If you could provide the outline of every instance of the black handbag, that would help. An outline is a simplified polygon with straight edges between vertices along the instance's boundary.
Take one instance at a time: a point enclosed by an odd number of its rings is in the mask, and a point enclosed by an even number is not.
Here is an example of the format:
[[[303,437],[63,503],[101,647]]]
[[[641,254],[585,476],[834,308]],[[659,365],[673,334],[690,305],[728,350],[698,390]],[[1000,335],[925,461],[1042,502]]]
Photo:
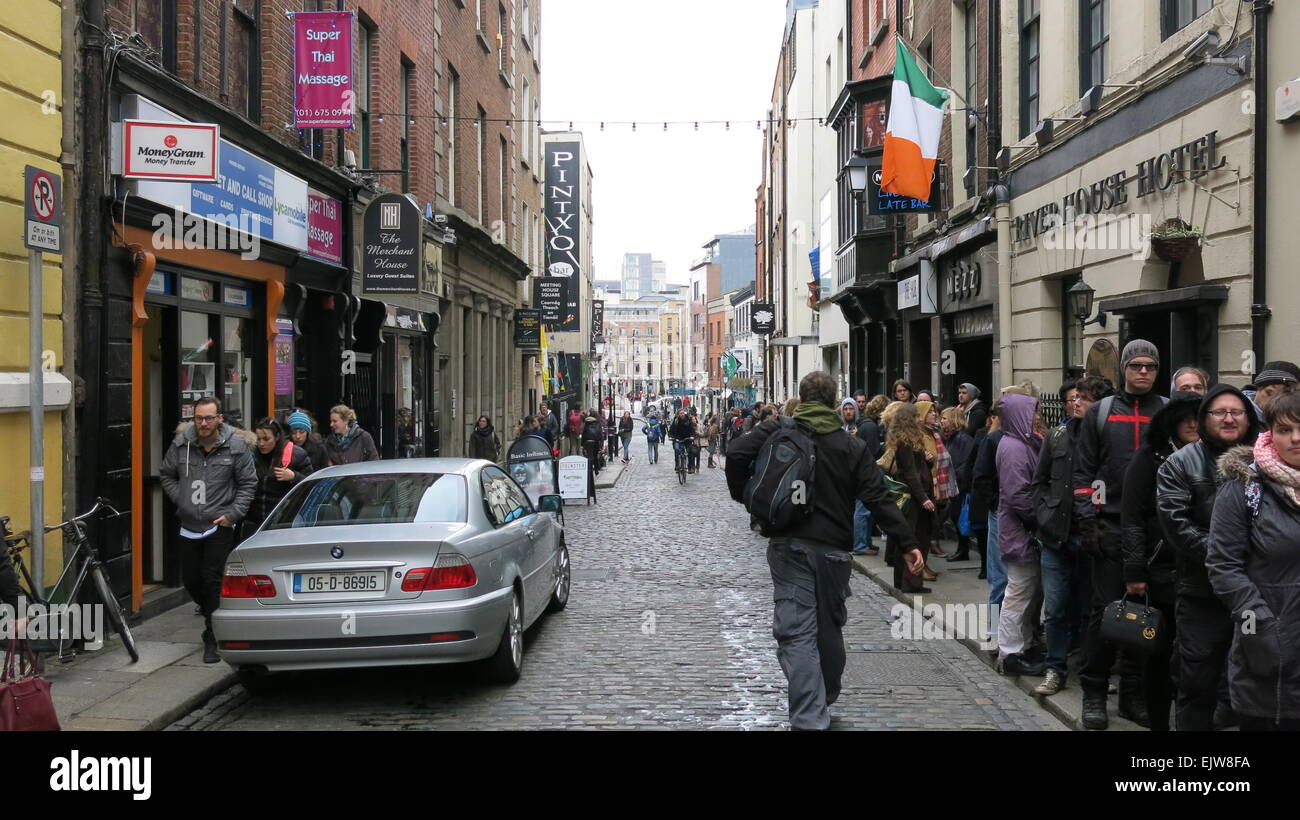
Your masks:
[[[1163,650],[1169,640],[1163,613],[1149,604],[1149,595],[1140,603],[1122,598],[1107,605],[1104,610],[1100,632],[1101,638],[1121,649],[1147,653]]]

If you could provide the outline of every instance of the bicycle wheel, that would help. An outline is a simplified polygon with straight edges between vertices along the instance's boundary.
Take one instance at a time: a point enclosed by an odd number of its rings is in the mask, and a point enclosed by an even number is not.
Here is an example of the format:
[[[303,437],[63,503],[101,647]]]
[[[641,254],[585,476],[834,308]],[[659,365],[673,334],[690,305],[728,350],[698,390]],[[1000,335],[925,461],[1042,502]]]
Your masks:
[[[95,566],[92,571],[95,586],[110,622],[122,641],[133,662],[137,662],[139,658],[139,653],[133,636],[126,622],[126,617],[112,592],[107,579],[101,566]]]

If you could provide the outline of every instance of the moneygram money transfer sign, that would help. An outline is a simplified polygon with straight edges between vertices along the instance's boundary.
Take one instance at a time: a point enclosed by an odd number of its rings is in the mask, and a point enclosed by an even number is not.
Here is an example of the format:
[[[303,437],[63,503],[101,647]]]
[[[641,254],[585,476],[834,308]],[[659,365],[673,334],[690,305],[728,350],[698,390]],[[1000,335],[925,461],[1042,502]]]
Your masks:
[[[352,47],[353,12],[349,11],[296,12],[293,17],[295,33],[295,52],[294,85],[295,89],[294,126],[298,128],[353,128],[354,95],[352,67],[353,62]]]
[[[218,182],[218,167],[219,127],[215,124],[124,119],[122,125],[122,170],[124,178],[195,182]]]

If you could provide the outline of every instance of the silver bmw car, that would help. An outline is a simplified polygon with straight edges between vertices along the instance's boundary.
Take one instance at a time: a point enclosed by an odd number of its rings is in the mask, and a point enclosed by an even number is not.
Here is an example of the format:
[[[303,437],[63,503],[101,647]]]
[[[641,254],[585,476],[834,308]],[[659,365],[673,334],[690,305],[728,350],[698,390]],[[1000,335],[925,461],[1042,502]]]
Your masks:
[[[521,676],[524,631],[545,612],[561,611],[567,604],[571,577],[560,495],[543,496],[536,507],[508,473],[486,460],[434,458],[375,461],[329,468],[312,474],[289,492],[258,531],[229,555],[224,572],[221,603],[212,620],[220,654],[252,689],[263,686],[270,671],[481,661],[488,679],[511,684]]]

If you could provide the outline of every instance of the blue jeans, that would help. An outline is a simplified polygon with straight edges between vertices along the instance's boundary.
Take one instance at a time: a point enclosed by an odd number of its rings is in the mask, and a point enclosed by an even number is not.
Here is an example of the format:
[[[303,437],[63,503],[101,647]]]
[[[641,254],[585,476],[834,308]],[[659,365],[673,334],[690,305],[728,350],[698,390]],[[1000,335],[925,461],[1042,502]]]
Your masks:
[[[1078,584],[1077,557],[1068,545],[1059,549],[1042,549],[1041,554],[1042,582],[1043,586],[1047,650],[1046,665],[1059,672],[1063,679],[1067,676],[1067,659],[1072,633],[1078,626],[1079,607],[1076,594]]]
[[[1005,566],[999,554],[998,541],[998,524],[996,512],[990,512],[988,519],[988,541],[986,565],[987,577],[990,587],[989,602],[990,606],[1001,606],[1007,583],[1007,575]]]
[[[659,443],[657,439],[647,438],[648,458],[648,463],[652,464],[657,463],[658,457],[658,447]]]
[[[855,504],[855,508],[853,524],[853,553],[861,553],[871,548],[871,513],[859,499]]]

